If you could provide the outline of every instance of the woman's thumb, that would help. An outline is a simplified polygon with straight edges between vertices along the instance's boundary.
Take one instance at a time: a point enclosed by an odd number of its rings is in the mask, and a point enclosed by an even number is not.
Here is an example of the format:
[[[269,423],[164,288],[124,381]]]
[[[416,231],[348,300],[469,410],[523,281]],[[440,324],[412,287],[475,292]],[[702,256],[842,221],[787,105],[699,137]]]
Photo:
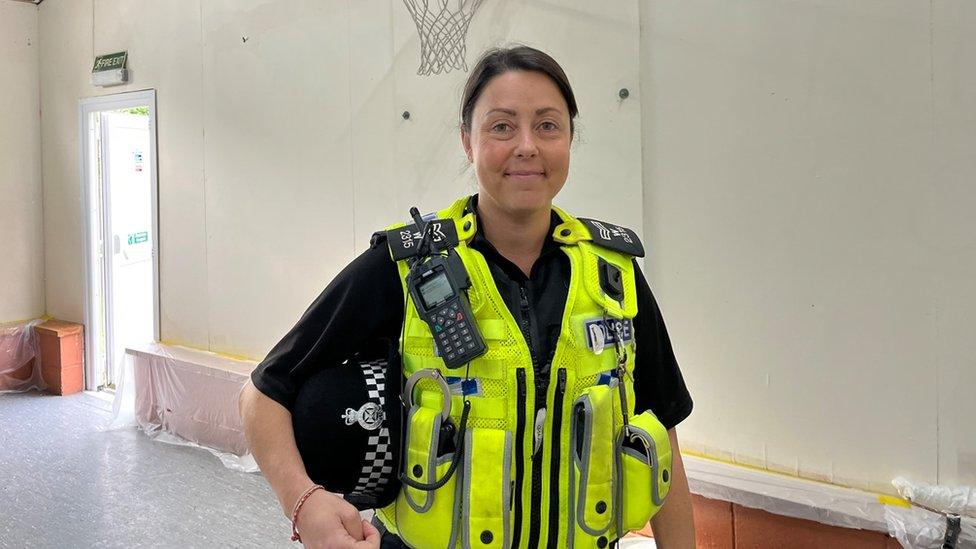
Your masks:
[[[373,547],[378,548],[380,541],[380,532],[376,527],[367,520],[362,520],[362,528],[364,537],[363,547]]]

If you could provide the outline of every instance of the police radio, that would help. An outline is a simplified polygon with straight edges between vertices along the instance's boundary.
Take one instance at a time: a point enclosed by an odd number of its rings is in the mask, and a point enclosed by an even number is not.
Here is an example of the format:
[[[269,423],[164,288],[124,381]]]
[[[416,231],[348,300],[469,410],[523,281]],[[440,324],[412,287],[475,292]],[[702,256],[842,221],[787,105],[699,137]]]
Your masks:
[[[408,274],[406,284],[419,315],[428,325],[433,335],[438,353],[448,368],[458,368],[485,353],[487,348],[475,322],[465,290],[470,287],[470,281],[462,261],[449,243],[439,242],[431,236],[432,221],[423,221],[418,210],[415,206],[410,213],[420,231],[421,239]]]

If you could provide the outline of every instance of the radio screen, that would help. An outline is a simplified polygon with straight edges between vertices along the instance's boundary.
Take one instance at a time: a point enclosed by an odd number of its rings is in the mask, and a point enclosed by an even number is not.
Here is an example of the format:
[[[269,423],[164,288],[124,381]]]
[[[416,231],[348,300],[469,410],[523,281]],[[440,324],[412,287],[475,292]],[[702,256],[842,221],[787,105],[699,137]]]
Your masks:
[[[455,294],[445,273],[442,271],[420,284],[419,288],[424,305],[428,310],[433,308]]]

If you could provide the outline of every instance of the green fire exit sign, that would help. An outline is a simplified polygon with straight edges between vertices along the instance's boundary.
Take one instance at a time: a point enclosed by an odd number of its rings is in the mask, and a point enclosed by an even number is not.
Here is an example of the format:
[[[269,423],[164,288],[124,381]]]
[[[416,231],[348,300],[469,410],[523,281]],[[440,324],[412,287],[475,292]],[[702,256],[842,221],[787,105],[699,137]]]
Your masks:
[[[146,242],[148,241],[148,232],[140,232],[136,233],[132,233],[128,235],[128,244],[131,245]]]
[[[92,71],[94,73],[104,71],[120,69],[126,68],[127,51],[124,51],[115,53],[97,56]]]

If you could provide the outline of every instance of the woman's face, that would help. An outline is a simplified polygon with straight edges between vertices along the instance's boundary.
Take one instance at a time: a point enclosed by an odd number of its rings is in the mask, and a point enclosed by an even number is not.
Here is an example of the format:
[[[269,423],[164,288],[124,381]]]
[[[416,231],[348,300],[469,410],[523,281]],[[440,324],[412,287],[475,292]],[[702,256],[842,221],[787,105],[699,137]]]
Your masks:
[[[488,200],[496,207],[514,215],[524,215],[543,209],[548,211],[554,197],[565,183],[568,173],[572,137],[567,104],[555,83],[544,74],[530,71],[509,71],[492,78],[484,88],[473,109],[470,132],[462,130],[461,137],[466,154],[475,167],[480,191],[480,202]]]

